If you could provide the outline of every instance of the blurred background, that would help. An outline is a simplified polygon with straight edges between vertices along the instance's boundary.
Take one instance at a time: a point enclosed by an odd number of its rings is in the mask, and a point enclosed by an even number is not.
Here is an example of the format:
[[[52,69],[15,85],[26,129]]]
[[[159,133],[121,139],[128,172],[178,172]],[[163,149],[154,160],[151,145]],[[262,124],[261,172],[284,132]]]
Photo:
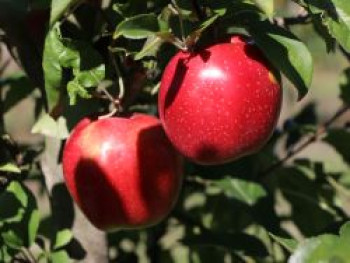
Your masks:
[[[326,122],[339,108],[343,103],[340,97],[339,81],[343,71],[349,64],[340,52],[328,53],[325,44],[315,32],[312,25],[296,25],[291,27],[292,31],[310,48],[314,61],[314,75],[311,88],[307,96],[298,102],[296,90],[288,80],[283,79],[283,106],[277,129],[281,131],[291,129],[297,120],[318,124]],[[35,88],[27,78],[22,70],[12,58],[7,48],[0,41],[0,87],[2,108],[5,113],[4,118],[6,131],[22,148],[31,147],[39,149],[43,148],[44,142],[44,136],[30,132],[39,115],[43,113],[42,108],[38,106],[38,101],[41,96],[39,89]],[[290,164],[295,159],[306,158],[312,162],[322,162],[326,172],[350,174],[349,166],[333,147],[321,140],[312,144],[288,161]],[[147,262],[147,248],[145,244],[147,237],[146,233],[134,231],[110,236],[111,242],[117,242],[118,246],[110,248],[110,256],[117,262],[123,262],[120,255],[127,254],[128,262],[135,262],[130,253],[135,251],[140,262]],[[40,171],[40,167],[33,167],[32,175],[26,182],[27,186],[32,190],[37,199],[41,220],[40,230],[43,234],[50,225],[50,217],[51,213],[48,195]],[[188,248],[176,243],[184,234],[184,227],[178,227],[177,223],[170,220],[168,234],[161,239],[163,247],[168,248],[173,246],[172,257],[177,258],[177,262],[188,262]],[[276,10],[276,16],[295,16],[301,13],[300,8],[291,1],[275,0]],[[190,208],[200,206],[205,202],[205,195],[195,191],[182,200],[184,206]],[[278,141],[273,148],[277,156],[282,157],[286,155],[288,150],[287,143],[292,144],[290,136],[284,135]],[[301,240],[306,236],[292,223],[287,222],[284,227],[293,237]],[[344,127],[350,120],[350,112],[340,118],[334,123],[335,127]],[[283,213],[289,206],[283,203],[275,208]],[[227,262],[232,262],[232,258],[225,254],[223,259]],[[350,201],[344,210],[350,216]]]

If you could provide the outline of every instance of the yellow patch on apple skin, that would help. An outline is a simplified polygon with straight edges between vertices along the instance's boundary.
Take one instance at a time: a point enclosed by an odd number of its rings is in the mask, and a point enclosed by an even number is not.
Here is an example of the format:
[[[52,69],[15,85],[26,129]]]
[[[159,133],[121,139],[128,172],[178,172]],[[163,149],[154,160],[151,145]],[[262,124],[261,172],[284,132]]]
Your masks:
[[[270,81],[274,84],[278,84],[278,82],[274,75],[271,71],[269,71],[268,76]]]
[[[93,134],[96,130],[95,128],[94,130],[94,125],[90,125],[89,127],[85,128],[84,133],[81,137],[79,143],[80,147],[84,153],[84,157],[87,158],[93,158],[99,155],[100,155],[101,148],[100,150],[100,145],[97,141],[96,143],[96,136],[93,136]]]

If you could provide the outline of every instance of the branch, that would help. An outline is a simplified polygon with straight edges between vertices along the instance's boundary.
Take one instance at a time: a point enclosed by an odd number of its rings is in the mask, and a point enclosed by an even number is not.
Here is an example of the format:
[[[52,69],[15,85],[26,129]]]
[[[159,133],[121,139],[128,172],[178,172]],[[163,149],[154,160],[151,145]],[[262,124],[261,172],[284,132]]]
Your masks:
[[[264,178],[265,177],[273,171],[282,166],[283,166],[284,163],[307,147],[311,144],[317,141],[322,138],[322,137],[327,131],[330,126],[340,117],[344,114],[350,109],[350,105],[346,105],[342,107],[331,117],[331,118],[322,125],[318,127],[318,128],[314,134],[308,138],[305,142],[301,144],[297,147],[288,152],[288,154],[283,158],[260,173],[260,179]]]
[[[274,18],[274,22],[278,25],[282,27],[288,27],[294,25],[303,24],[307,24],[311,22],[311,16],[307,13],[306,12],[294,17],[278,17]]]

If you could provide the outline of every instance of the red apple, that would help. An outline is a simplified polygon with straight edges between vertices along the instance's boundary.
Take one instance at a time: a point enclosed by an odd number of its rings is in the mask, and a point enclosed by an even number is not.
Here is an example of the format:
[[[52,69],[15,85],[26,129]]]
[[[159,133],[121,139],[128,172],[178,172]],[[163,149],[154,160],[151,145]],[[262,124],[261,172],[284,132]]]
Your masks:
[[[267,141],[271,135],[278,119],[281,105],[281,89],[272,72],[271,67],[260,51],[254,44],[246,42],[242,37],[237,36],[224,43],[216,44],[193,53],[180,52],[173,57],[166,67],[162,77],[159,96],[159,111],[161,120],[166,133],[173,144],[181,153],[195,162],[202,164],[219,164],[231,161],[259,150]]]
[[[168,140],[158,119],[154,117],[142,114],[136,114],[129,118],[115,117],[95,120],[86,118],[78,123],[65,145],[63,153],[63,169],[65,181],[69,191],[75,201],[93,225],[102,230],[111,230],[119,228],[129,229],[149,226],[159,222],[170,212],[177,198],[180,188],[182,179],[181,158]]]

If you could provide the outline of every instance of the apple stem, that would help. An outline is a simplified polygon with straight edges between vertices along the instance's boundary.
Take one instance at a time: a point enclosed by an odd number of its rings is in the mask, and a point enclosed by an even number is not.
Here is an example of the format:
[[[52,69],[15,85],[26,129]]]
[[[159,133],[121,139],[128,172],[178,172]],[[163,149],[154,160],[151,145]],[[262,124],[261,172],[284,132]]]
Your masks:
[[[114,107],[112,111],[104,115],[98,117],[98,119],[106,119],[111,117],[117,114],[119,111],[117,107]]]

